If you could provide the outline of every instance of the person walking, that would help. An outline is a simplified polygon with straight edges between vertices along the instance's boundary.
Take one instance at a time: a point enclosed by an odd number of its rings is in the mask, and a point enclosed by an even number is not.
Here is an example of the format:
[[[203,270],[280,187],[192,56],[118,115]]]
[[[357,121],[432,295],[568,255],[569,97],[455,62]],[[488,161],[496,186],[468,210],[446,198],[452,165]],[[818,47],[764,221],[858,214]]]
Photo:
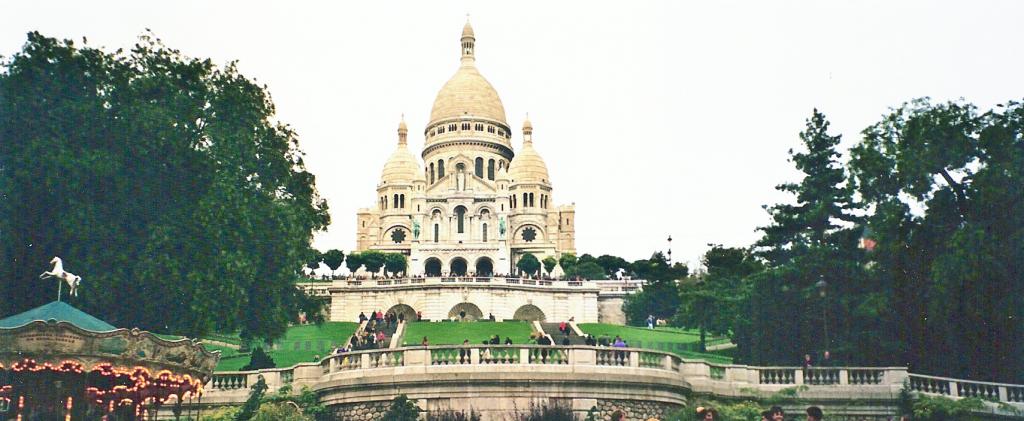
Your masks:
[[[653,315],[649,315],[647,319],[647,324],[649,329],[654,329],[655,320]]]

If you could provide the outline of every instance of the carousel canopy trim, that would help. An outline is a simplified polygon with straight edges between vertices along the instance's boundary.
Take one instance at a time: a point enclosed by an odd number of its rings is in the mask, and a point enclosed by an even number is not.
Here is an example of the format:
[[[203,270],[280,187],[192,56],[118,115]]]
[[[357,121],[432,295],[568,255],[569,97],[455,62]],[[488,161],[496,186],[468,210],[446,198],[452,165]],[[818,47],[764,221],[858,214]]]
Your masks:
[[[117,328],[64,302],[56,301],[0,320],[0,329],[11,329],[23,326],[35,321],[47,321],[54,320],[59,322],[63,321],[74,325],[84,330],[96,332],[105,332],[117,330]]]

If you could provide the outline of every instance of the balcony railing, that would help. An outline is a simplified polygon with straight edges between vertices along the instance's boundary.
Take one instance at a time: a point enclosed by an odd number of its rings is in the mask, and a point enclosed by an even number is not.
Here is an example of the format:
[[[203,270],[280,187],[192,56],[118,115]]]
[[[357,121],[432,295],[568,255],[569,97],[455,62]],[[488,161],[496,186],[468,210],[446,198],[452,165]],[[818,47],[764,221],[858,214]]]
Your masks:
[[[674,354],[646,349],[579,346],[499,345],[468,345],[464,346],[433,346],[361,351],[331,355],[318,362],[302,363],[292,367],[253,371],[215,372],[205,389],[212,395],[224,394],[232,399],[243,399],[260,375],[272,390],[287,384],[293,384],[296,389],[330,380],[335,376],[353,376],[345,373],[364,371],[359,377],[388,372],[366,370],[404,370],[410,367],[419,367],[427,373],[437,369],[439,373],[485,370],[516,370],[522,373],[542,373],[546,370],[556,373],[611,373],[622,369],[622,376],[676,376],[688,383],[694,392],[722,393],[729,391],[737,397],[748,397],[752,393],[771,393],[796,385],[806,386],[809,393],[822,392],[833,396],[837,393],[852,399],[894,396],[907,384],[912,392],[953,398],[972,397],[1012,404],[1024,410],[1024,385],[972,381],[914,374],[901,367],[818,367],[805,369],[797,367],[763,367],[709,363],[698,360],[685,360]]]

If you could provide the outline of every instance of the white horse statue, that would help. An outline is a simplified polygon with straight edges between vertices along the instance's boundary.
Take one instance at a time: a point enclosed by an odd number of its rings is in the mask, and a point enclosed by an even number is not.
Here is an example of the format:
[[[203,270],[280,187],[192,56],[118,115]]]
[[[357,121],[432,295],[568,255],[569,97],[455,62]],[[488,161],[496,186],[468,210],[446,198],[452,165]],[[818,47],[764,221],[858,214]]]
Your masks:
[[[57,278],[65,282],[69,285],[69,295],[78,297],[78,287],[82,278],[64,270],[62,264],[62,260],[56,256],[49,262],[55,266],[50,271],[44,272],[40,275],[39,279]]]

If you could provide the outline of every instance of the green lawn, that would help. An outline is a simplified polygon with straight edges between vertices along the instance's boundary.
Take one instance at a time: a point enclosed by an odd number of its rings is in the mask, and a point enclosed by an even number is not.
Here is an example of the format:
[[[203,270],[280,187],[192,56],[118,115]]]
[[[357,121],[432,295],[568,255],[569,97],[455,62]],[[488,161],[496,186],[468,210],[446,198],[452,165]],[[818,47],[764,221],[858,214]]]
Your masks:
[[[675,353],[686,358],[704,359],[711,362],[727,363],[732,361],[731,357],[724,355],[697,352],[699,339],[699,334],[695,331],[675,328],[661,327],[652,330],[646,328],[605,324],[585,323],[578,326],[585,333],[599,337],[603,334],[607,334],[612,340],[616,336],[620,336],[632,347],[652,349]],[[708,336],[708,344],[721,343],[726,339],[712,338]]]
[[[344,344],[359,325],[353,322],[327,322],[320,326],[310,325],[292,326],[288,328],[284,337],[275,342],[274,349],[267,351],[278,367],[287,367],[302,362],[313,361],[315,356],[323,357],[328,354],[333,347]],[[236,371],[249,362],[249,354],[241,354],[236,350],[215,345],[205,344],[206,349],[222,351],[221,358],[216,370],[221,371]],[[227,334],[210,334],[205,338],[223,342],[237,344],[242,343],[238,337]]]
[[[529,336],[533,332],[529,322],[509,322],[410,322],[407,326],[403,341],[407,346],[420,345],[424,336],[428,337],[430,345],[460,344],[467,338],[471,344],[479,344],[484,340],[495,334],[501,336],[503,345],[506,337],[510,337],[514,344],[524,344],[529,343]]]

